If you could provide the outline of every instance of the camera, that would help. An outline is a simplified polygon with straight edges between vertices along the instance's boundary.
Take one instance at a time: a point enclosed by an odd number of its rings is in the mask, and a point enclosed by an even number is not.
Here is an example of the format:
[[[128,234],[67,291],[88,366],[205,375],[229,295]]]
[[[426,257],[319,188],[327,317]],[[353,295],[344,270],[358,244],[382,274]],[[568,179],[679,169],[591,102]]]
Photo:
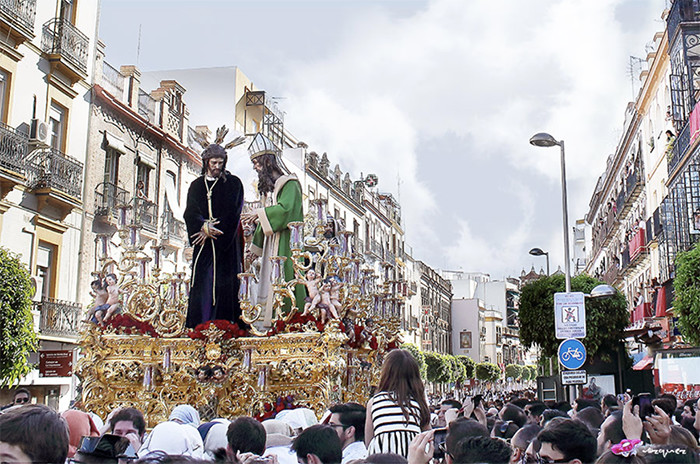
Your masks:
[[[636,395],[632,398],[632,406],[639,406],[639,418],[643,421],[650,415],[654,414],[654,409],[652,403],[652,399],[651,394],[647,393],[640,393],[642,394]]]
[[[443,459],[445,455],[445,445],[447,429],[446,427],[444,428],[439,428],[434,430],[433,439],[434,449],[433,454],[433,458],[438,459]]]

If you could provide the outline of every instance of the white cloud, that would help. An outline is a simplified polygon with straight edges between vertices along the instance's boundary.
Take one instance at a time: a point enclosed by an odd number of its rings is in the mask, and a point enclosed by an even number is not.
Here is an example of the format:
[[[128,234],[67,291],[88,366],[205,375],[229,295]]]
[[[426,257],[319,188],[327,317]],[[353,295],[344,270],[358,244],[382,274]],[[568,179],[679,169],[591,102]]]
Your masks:
[[[433,0],[422,10],[398,21],[380,8],[372,8],[341,32],[343,39],[331,54],[308,62],[290,61],[284,94],[294,96],[285,103],[288,127],[318,152],[328,151],[330,159],[355,174],[378,172],[382,189],[396,192],[396,177],[401,176],[401,200],[410,240],[420,259],[437,266],[447,261],[452,266],[496,272],[505,271],[528,259],[526,254],[532,240],[552,244],[561,242],[561,216],[553,213],[545,225],[532,220],[541,194],[559,189],[559,151],[530,147],[526,141],[536,132],[547,131],[566,141],[568,179],[579,187],[570,191],[570,221],[585,214],[588,198],[610,152],[614,150],[626,103],[632,96],[625,68],[631,49],[640,51],[655,31],[647,26],[634,28],[635,33],[625,33],[616,17],[616,9],[625,0],[535,2],[503,1],[496,6],[491,1]],[[505,183],[522,186],[517,193],[495,189],[487,194],[516,196],[523,212],[503,220],[511,234],[495,243],[492,231],[483,228],[479,217],[471,217],[466,203],[464,210],[445,210],[446,198],[434,198],[429,185],[440,180],[424,178],[416,167],[423,162],[419,141],[431,137],[469,137],[473,144],[454,148],[454,163],[444,168],[463,170],[467,184],[472,176],[492,176],[494,187]],[[469,172],[469,166],[475,158],[495,157],[501,161],[495,172]],[[455,222],[460,225],[456,240],[445,247],[442,256],[436,256],[433,247]],[[560,257],[552,250],[552,268]]]

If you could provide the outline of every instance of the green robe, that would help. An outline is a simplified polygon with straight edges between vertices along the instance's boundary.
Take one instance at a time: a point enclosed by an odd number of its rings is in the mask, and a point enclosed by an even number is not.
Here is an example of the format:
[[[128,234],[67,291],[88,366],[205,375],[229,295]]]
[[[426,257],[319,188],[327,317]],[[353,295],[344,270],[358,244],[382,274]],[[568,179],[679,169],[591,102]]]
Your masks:
[[[290,231],[287,226],[288,222],[303,221],[303,204],[301,186],[295,175],[291,174],[277,178],[272,196],[272,205],[256,211],[258,218],[258,224],[253,236],[251,251],[259,256],[263,256],[258,302],[265,305],[263,313],[265,318],[264,323],[269,326],[271,322],[276,316],[272,312],[272,297],[269,285],[270,274],[269,269],[269,256],[284,256],[288,258],[284,264],[285,281],[290,281],[295,279],[289,241],[290,237]],[[297,308],[303,308],[306,295],[305,286],[296,284],[295,289],[296,304]],[[291,309],[291,301],[286,298],[283,310],[285,314]]]

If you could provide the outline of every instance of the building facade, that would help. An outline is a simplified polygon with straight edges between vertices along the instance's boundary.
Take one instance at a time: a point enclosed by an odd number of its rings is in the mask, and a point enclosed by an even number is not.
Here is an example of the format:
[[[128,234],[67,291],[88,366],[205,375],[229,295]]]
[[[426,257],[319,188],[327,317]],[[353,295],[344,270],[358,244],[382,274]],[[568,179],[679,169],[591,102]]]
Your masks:
[[[676,248],[672,239],[675,235],[665,214],[668,210],[667,191],[669,163],[673,160],[678,139],[685,140],[687,133],[678,133],[678,123],[674,122],[673,109],[674,94],[672,89],[676,78],[672,61],[669,57],[669,35],[659,31],[647,45],[646,68],[640,74],[640,88],[635,101],[629,104],[626,111],[623,134],[614,153],[608,157],[605,171],[599,179],[585,220],[591,227],[591,238],[588,249],[586,270],[589,274],[617,287],[626,296],[630,313],[630,325],[627,330],[633,351],[643,352],[644,343],[670,339],[668,312],[671,297],[671,273],[673,257]],[[666,18],[669,12],[665,11],[662,18]]]
[[[83,176],[87,153],[90,88],[93,78],[93,64],[97,46],[96,33],[98,7],[96,2],[74,2],[67,0],[28,0],[20,2],[3,2],[0,6],[0,126],[3,142],[0,146],[0,243],[21,255],[35,283],[34,311],[40,343],[39,350],[29,361],[38,364],[42,353],[55,351],[74,356],[78,334],[77,329],[82,309],[78,286],[83,224],[84,194]],[[70,397],[72,377],[49,377],[50,372],[35,370],[19,383],[30,389],[36,402],[67,408]]]

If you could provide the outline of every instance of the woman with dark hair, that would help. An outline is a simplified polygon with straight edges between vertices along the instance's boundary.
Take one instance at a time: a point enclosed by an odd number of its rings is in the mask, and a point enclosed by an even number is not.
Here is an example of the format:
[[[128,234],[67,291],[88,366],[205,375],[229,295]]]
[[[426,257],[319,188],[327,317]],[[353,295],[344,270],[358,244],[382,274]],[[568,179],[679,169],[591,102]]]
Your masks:
[[[425,396],[423,383],[420,377],[418,365],[409,351],[397,349],[388,353],[383,363],[377,393],[368,401],[367,406],[368,413],[365,425],[365,442],[368,446],[369,455],[376,453],[394,453],[407,457],[409,445],[415,436],[422,431],[430,428],[430,412]]]

